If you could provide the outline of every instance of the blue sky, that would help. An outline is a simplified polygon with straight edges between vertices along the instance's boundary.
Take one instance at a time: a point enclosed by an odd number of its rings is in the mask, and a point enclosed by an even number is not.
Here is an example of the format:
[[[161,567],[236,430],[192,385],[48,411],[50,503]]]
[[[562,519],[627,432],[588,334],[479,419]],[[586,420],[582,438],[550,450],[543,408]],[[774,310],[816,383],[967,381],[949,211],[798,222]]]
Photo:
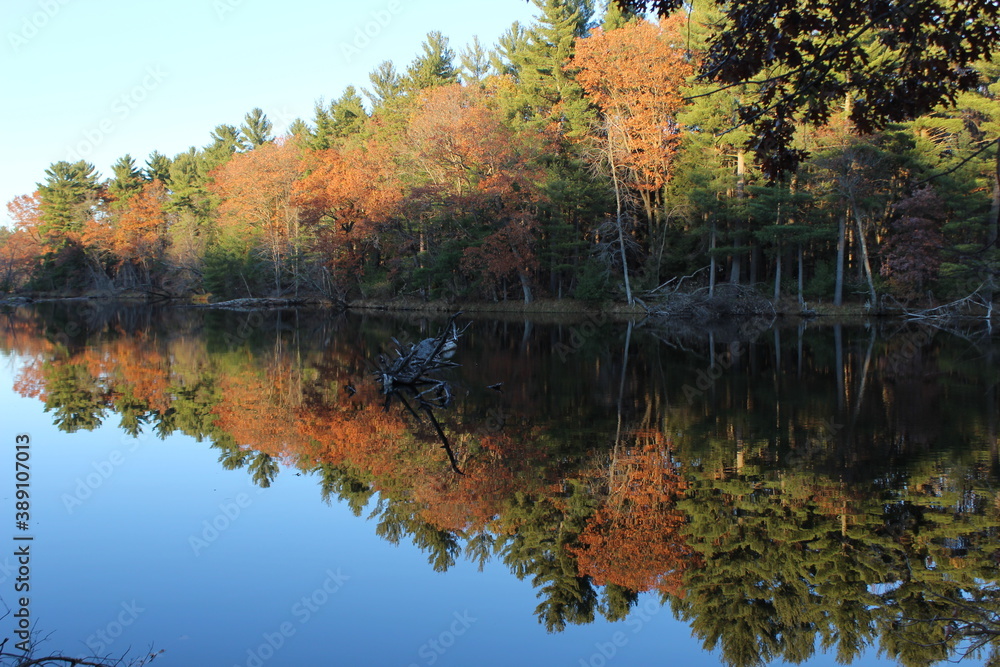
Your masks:
[[[60,160],[87,159],[106,179],[112,163],[128,152],[141,165],[153,149],[172,156],[190,147],[207,145],[212,128],[221,123],[239,125],[248,110],[261,106],[280,134],[296,116],[311,120],[316,99],[339,97],[346,85],[367,86],[369,72],[387,58],[403,69],[417,54],[428,30],[441,30],[457,53],[476,35],[488,47],[514,21],[531,22],[535,12],[528,0],[493,0],[486,2],[379,0],[372,2],[317,2],[313,0],[173,0],[161,3],[144,0],[4,0],[0,5],[0,81],[4,93],[0,107],[7,137],[0,155],[0,200],[4,205],[13,197],[33,191],[49,165]],[[0,224],[9,222],[5,205],[0,212]]]

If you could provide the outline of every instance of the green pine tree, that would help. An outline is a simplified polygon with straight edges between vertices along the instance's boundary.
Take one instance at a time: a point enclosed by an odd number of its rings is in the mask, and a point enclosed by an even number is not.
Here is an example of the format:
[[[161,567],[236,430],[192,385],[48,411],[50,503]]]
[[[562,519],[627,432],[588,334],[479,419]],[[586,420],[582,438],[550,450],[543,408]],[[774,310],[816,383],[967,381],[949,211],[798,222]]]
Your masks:
[[[240,128],[240,134],[246,146],[251,149],[258,147],[274,140],[272,133],[273,125],[264,113],[260,108],[255,108],[246,114],[243,125]]]
[[[101,190],[99,183],[99,177],[93,165],[81,160],[74,163],[62,161],[53,164],[45,171],[46,181],[37,184],[41,203],[40,223],[39,232],[46,241],[57,245],[61,244],[66,233],[81,231],[85,222],[91,217],[100,200]]]
[[[460,76],[463,83],[467,85],[479,85],[489,75],[491,67],[489,54],[483,47],[478,37],[474,35],[472,43],[466,46],[460,53],[459,57],[461,65],[460,70]]]
[[[170,165],[171,163],[169,158],[161,153],[154,150],[150,155],[146,161],[146,167],[143,169],[144,177],[147,181],[159,180],[169,187]]]
[[[117,161],[112,167],[112,178],[107,185],[107,192],[115,201],[116,208],[121,206],[142,189],[144,178],[130,154],[126,154]]]
[[[430,31],[422,45],[422,53],[418,55],[407,69],[404,85],[408,91],[413,92],[437,86],[450,84],[458,82],[458,72],[454,66],[455,53],[449,46],[448,38],[438,31]]]

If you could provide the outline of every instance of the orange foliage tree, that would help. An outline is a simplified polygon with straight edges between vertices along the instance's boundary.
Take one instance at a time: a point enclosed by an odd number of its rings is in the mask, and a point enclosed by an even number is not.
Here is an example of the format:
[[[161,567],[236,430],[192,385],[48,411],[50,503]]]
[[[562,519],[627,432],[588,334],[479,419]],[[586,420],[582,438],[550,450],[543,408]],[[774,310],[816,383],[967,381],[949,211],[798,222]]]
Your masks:
[[[212,172],[213,181],[208,188],[222,200],[219,209],[220,233],[238,241],[246,252],[260,255],[270,264],[276,293],[282,292],[289,273],[296,289],[301,281],[301,259],[306,240],[302,232],[300,210],[294,198],[295,184],[301,173],[300,149],[293,141],[277,141],[264,144],[248,152],[234,155],[232,159]]]
[[[510,128],[488,91],[456,85],[438,87],[424,92],[410,117],[407,129],[408,158],[419,186],[414,201],[421,202],[418,251],[427,252],[433,243],[444,243],[447,239],[462,238],[465,245],[461,265],[466,274],[485,279],[489,285],[511,276],[520,282],[526,303],[533,299],[532,282],[538,263],[535,247],[538,234],[537,206],[544,197],[539,186],[544,178],[537,162],[546,147],[542,137],[526,132],[521,135]],[[425,220],[439,222],[436,227],[425,224]]]
[[[115,214],[108,220],[92,220],[87,223],[82,236],[84,244],[110,260],[117,278],[126,287],[135,283],[150,284],[154,268],[162,262],[166,247],[167,220],[165,209],[167,194],[162,182],[157,179],[143,185],[141,189],[119,205]]]
[[[0,230],[0,290],[11,290],[22,286],[27,283],[38,264],[43,251],[38,230],[39,224],[40,201],[37,193],[30,195],[20,195],[9,202],[7,207],[14,224],[14,229],[6,232]]]
[[[628,175],[626,183],[641,196],[648,222],[653,223],[664,185],[670,177],[671,163],[680,143],[680,133],[675,117],[684,104],[680,88],[694,72],[696,66],[685,49],[678,16],[654,24],[640,19],[610,31],[595,29],[589,37],[578,41],[571,66],[578,69],[577,79],[593,103],[597,105],[604,120],[602,144],[611,145],[615,161]]]
[[[362,147],[351,149],[328,149],[304,154],[303,165],[306,175],[296,184],[294,201],[302,208],[303,220],[310,230],[313,238],[313,249],[318,255],[327,283],[327,290],[342,298],[362,271],[368,250],[375,254],[374,261],[378,262],[379,232],[396,213],[403,197],[391,157],[377,142],[370,141]]]

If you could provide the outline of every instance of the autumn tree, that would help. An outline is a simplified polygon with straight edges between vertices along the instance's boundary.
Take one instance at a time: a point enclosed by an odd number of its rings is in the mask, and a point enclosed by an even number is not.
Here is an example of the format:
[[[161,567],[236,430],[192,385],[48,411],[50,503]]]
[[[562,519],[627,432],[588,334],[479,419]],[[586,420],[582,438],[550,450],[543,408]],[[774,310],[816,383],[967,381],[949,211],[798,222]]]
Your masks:
[[[362,147],[351,149],[327,149],[306,154],[303,165],[307,173],[295,187],[294,201],[301,207],[303,220],[313,241],[311,246],[315,263],[320,266],[321,276],[313,283],[332,296],[342,299],[359,283],[367,254],[373,253],[372,260],[378,262],[379,233],[395,214],[401,200],[402,191],[387,151],[371,140]]]
[[[676,116],[684,106],[682,86],[695,69],[685,51],[677,20],[671,20],[655,25],[646,21],[633,21],[609,32],[596,28],[589,37],[578,42],[572,64],[578,71],[576,76],[591,102],[598,107],[604,120],[602,142],[609,142],[616,157],[617,168],[626,174],[625,183],[641,195],[647,223],[652,226],[662,204],[662,188],[670,177],[671,163],[680,143],[680,130]],[[612,132],[610,127],[621,128],[620,132]]]
[[[880,274],[887,279],[890,291],[902,299],[911,300],[923,294],[928,285],[936,279],[941,262],[939,250],[945,242],[940,230],[949,216],[945,203],[933,188],[925,187],[895,204],[893,218],[889,225],[889,234],[882,247],[884,258]]]
[[[22,287],[31,279],[38,265],[42,252],[42,248],[38,231],[40,220],[40,204],[39,197],[36,193],[32,195],[21,195],[8,202],[7,209],[14,223],[13,229],[4,228],[0,234],[0,290],[9,291]]]
[[[110,253],[119,285],[125,287],[136,285],[149,286],[152,282],[154,269],[158,268],[164,257],[166,244],[167,221],[164,209],[167,199],[166,190],[158,179],[142,186],[140,191],[124,202],[115,215],[108,222],[90,222],[83,239],[99,244]]]
[[[425,92],[413,113],[407,129],[409,155],[421,184],[417,230],[419,253],[430,253],[429,258],[438,252],[435,246],[455,238],[456,222],[468,218],[461,257],[462,269],[473,275],[484,273],[490,290],[504,279],[511,278],[519,282],[525,302],[533,300],[533,274],[537,267],[536,244],[537,225],[536,208],[542,196],[536,184],[542,178],[535,162],[542,149],[537,134],[515,133],[503,121],[502,112],[491,103],[486,92],[454,85]],[[453,272],[459,267],[452,264],[438,267],[438,271]]]
[[[754,151],[764,171],[772,177],[792,170],[805,155],[791,144],[798,121],[822,125],[845,99],[851,99],[850,121],[861,133],[882,130],[890,122],[911,119],[928,112],[941,103],[953,103],[960,92],[978,86],[978,76],[972,64],[990,57],[1000,43],[1000,31],[996,30],[1000,9],[995,3],[955,3],[944,0],[918,0],[902,3],[891,0],[873,0],[860,12],[856,3],[847,0],[783,2],[736,1],[717,4],[725,13],[701,67],[701,78],[726,86],[741,83],[753,84],[758,94],[738,103],[739,123],[753,127],[748,148]],[[624,8],[640,13],[651,7],[663,16],[683,8],[681,0],[614,0]],[[879,55],[873,59],[869,45],[877,44]]]
[[[295,182],[300,175],[299,150],[292,142],[269,142],[245,153],[235,155],[232,159],[213,173],[214,181],[207,187],[221,199],[219,210],[220,234],[225,235],[231,246],[226,256],[217,257],[219,264],[212,270],[217,280],[237,280],[237,289],[241,278],[247,284],[263,276],[246,275],[247,261],[256,258],[264,261],[271,275],[271,292],[281,295],[287,286],[297,290],[300,284],[300,263],[303,241],[299,209],[292,199]]]

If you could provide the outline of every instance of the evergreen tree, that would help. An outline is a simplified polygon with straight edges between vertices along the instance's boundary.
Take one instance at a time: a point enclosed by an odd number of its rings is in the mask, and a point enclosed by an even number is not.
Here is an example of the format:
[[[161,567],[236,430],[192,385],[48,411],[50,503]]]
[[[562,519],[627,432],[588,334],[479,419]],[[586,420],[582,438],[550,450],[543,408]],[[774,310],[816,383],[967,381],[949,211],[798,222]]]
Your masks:
[[[490,72],[490,56],[483,47],[478,37],[474,35],[472,43],[466,46],[460,53],[460,77],[465,85],[479,85]]]
[[[368,117],[361,98],[354,86],[347,86],[342,95],[327,106],[321,100],[315,104],[315,128],[310,145],[314,150],[322,150],[334,146],[338,140],[361,132]]]
[[[422,45],[422,54],[418,55],[407,69],[405,80],[405,87],[410,91],[417,91],[436,86],[451,84],[458,81],[458,73],[454,65],[455,53],[449,46],[447,38],[438,31],[430,31]]]
[[[226,124],[220,124],[211,133],[212,143],[206,147],[203,156],[206,163],[205,173],[228,162],[234,154],[243,148],[243,142],[239,129],[232,125]]]
[[[108,193],[117,204],[124,204],[133,195],[142,189],[144,179],[134,160],[129,153],[117,160],[112,167],[113,178],[109,181],[107,188]]]
[[[288,134],[295,139],[303,139],[310,141],[314,138],[314,134],[306,121],[301,118],[296,118],[290,124],[288,128]]]
[[[506,32],[499,37],[495,46],[489,56],[491,65],[494,71],[501,75],[507,75],[517,79],[519,72],[519,65],[522,53],[528,46],[528,33],[519,22],[515,21]]]
[[[533,125],[545,126],[555,122],[566,136],[580,136],[594,119],[581,87],[576,81],[569,66],[574,52],[574,41],[586,33],[592,9],[588,9],[589,3],[570,0],[532,0],[541,12],[538,22],[531,27],[526,46],[513,55],[518,75],[517,93],[511,102],[513,117]]]
[[[240,129],[241,136],[246,145],[251,149],[258,147],[266,143],[273,141],[272,129],[273,125],[260,108],[255,108],[246,114],[243,124]]]
[[[45,172],[46,178],[45,182],[37,184],[40,200],[40,222],[39,231],[46,243],[58,245],[62,243],[66,233],[81,231],[85,222],[92,216],[92,211],[99,202],[100,194],[99,178],[93,165],[81,160],[74,163],[63,161],[52,164]]]
[[[624,9],[614,0],[608,0],[606,4],[604,13],[601,24],[601,28],[605,31],[613,30],[633,21],[642,19],[630,9]]]
[[[169,186],[170,160],[168,157],[157,151],[153,151],[146,161],[146,168],[143,170],[145,179],[151,181],[157,179]]]
[[[383,61],[368,75],[372,87],[371,90],[364,89],[363,91],[371,103],[374,111],[378,110],[390,103],[401,98],[405,91],[405,80],[399,73],[391,61]]]

